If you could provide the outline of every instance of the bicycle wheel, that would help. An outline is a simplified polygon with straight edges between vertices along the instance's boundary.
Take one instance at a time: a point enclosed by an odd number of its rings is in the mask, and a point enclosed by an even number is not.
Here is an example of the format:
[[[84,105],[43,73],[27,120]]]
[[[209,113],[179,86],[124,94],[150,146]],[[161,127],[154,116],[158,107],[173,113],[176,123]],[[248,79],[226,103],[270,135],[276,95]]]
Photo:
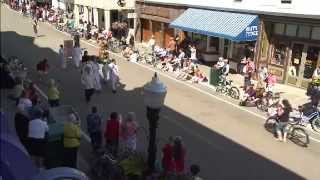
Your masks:
[[[268,108],[264,101],[266,100],[264,99],[260,99],[262,100],[257,101],[256,105],[257,109],[261,110],[262,111],[267,112],[268,110]]]
[[[216,88],[216,92],[222,93],[223,91],[223,86],[222,86],[219,84]]]
[[[311,121],[311,123],[312,129],[316,131],[316,132],[320,132],[320,118],[318,117],[316,118]]]
[[[296,144],[306,147],[309,143],[309,136],[305,131],[303,128],[298,127],[294,127],[291,133],[290,139]]]
[[[276,117],[269,117],[266,121],[264,125],[264,126],[267,131],[272,133],[275,134],[275,130],[277,122],[277,121]]]
[[[234,86],[230,88],[228,93],[230,97],[234,98],[235,99],[239,99],[240,93],[239,89],[236,87]]]

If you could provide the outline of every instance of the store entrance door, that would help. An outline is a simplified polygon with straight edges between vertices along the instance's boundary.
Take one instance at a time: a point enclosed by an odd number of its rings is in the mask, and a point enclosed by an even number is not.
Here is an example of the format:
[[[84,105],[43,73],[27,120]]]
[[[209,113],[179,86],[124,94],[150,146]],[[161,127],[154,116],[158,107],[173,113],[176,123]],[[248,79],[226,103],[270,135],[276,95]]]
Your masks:
[[[305,58],[306,56],[306,58],[303,65],[303,73],[301,77],[301,82],[300,87],[307,88],[309,83],[311,82],[314,71],[316,68],[316,67],[320,65],[320,46],[314,45],[308,45],[307,48]]]
[[[320,46],[315,45],[311,44],[307,44],[298,42],[294,42],[292,45],[292,50],[291,57],[288,64],[288,74],[287,83],[293,85],[304,88],[307,88],[310,81],[311,81],[313,73],[317,66],[320,65]]]

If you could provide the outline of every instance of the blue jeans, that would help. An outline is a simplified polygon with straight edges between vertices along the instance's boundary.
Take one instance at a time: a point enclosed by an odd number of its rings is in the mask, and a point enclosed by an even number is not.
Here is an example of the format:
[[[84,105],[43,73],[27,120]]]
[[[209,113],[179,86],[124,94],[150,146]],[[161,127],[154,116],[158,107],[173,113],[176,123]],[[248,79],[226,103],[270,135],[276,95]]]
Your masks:
[[[280,131],[284,133],[286,133],[288,131],[287,124],[288,126],[288,122],[278,122],[276,125],[276,130],[277,132]]]

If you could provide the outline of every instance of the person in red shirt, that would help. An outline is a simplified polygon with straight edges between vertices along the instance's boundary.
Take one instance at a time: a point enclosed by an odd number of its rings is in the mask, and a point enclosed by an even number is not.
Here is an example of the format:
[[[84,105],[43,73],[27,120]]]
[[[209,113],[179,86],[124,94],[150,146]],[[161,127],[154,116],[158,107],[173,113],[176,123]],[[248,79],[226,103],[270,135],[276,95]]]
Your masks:
[[[25,94],[26,93],[28,98],[32,101],[32,105],[34,106],[37,105],[39,98],[38,93],[37,95],[37,91],[35,87],[35,84],[31,82],[29,85],[29,87],[25,90]]]
[[[178,175],[179,175],[183,174],[185,165],[185,157],[186,151],[182,144],[182,142],[181,137],[176,137],[174,141],[173,150],[173,155],[175,170],[177,174]]]
[[[116,112],[112,112],[109,119],[106,124],[104,136],[106,141],[106,148],[110,150],[112,154],[116,157],[117,155],[119,142],[120,128],[120,117],[118,113]]]
[[[174,172],[175,167],[174,169],[173,151],[173,138],[170,136],[168,140],[168,143],[164,145],[164,147],[162,149],[162,155],[163,153],[162,160],[162,165],[165,175],[167,175]]]

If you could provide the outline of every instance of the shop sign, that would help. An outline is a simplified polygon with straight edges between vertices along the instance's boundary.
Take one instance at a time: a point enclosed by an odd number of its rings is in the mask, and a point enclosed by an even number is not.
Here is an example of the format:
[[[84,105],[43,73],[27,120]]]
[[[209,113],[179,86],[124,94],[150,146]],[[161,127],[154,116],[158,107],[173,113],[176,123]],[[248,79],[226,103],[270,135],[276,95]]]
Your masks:
[[[246,35],[247,37],[258,36],[258,26],[254,25],[255,26],[249,26],[245,29]]]
[[[135,13],[128,13],[127,18],[137,18],[137,14]]]

